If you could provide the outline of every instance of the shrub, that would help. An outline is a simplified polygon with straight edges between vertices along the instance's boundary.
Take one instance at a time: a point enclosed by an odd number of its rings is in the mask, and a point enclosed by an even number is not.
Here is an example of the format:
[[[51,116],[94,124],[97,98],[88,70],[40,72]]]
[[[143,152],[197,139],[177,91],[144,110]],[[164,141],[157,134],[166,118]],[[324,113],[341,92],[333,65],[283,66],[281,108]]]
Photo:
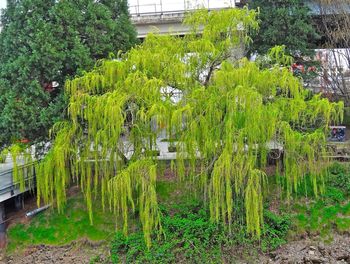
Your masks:
[[[278,215],[270,211],[266,210],[264,212],[264,220],[263,237],[261,243],[261,247],[263,251],[266,251],[275,249],[281,245],[287,242],[286,238],[289,230],[291,226],[291,219],[290,215],[285,214],[281,215]]]
[[[209,214],[198,201],[192,201],[189,203],[185,203],[181,205],[173,205],[171,209],[162,208],[163,215],[161,220],[163,232],[157,241],[157,234],[153,234],[153,239],[152,246],[148,251],[142,232],[137,232],[125,237],[121,232],[117,232],[111,246],[111,254],[113,263],[125,262],[128,263],[172,263],[179,260],[186,262],[197,263],[222,263],[223,254],[223,250],[229,250],[233,247],[243,245],[248,246],[257,246],[259,241],[247,233],[245,228],[238,224],[231,225],[231,232],[221,225],[218,225],[210,221]],[[261,239],[261,249],[264,251],[274,249],[286,242],[286,238],[290,225],[290,217],[287,215],[280,216],[268,211],[264,212],[265,222]]]
[[[343,165],[339,163],[334,163],[329,169],[329,176],[327,180],[327,186],[337,188],[344,192],[345,192],[346,196],[350,194],[350,170],[349,166]]]

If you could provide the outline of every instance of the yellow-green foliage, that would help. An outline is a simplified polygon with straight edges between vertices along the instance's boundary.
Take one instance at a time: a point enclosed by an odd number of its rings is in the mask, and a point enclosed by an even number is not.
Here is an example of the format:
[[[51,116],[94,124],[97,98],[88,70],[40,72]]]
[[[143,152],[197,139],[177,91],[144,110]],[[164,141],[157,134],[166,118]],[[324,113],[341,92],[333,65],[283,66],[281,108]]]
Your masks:
[[[4,148],[0,153],[0,163],[5,163],[9,152],[10,151],[6,148]]]
[[[247,230],[258,237],[262,223],[262,203],[266,176],[261,170],[266,160],[267,142],[274,141],[283,145],[285,153],[284,172],[288,196],[302,184],[304,173],[312,173],[315,194],[322,185],[325,145],[325,133],[330,122],[339,120],[342,112],[342,104],[335,104],[316,96],[311,98],[300,83],[284,65],[290,61],[279,48],[273,49],[270,56],[275,65],[268,69],[262,69],[259,64],[247,60],[231,61],[234,48],[249,43],[248,31],[258,29],[257,12],[246,9],[231,9],[214,12],[202,11],[191,14],[184,20],[193,32],[183,38],[171,36],[148,35],[143,44],[115,59],[101,60],[93,71],[66,83],[66,92],[70,99],[67,121],[56,124],[52,130],[53,144],[49,153],[37,168],[38,201],[56,202],[58,209],[62,209],[66,199],[66,187],[71,181],[79,182],[86,199],[92,222],[93,216],[93,199],[97,194],[102,195],[102,206],[110,209],[123,219],[123,231],[127,232],[128,214],[138,210],[148,246],[152,229],[160,229],[158,204],[155,190],[157,161],[152,152],[155,148],[156,138],[160,131],[165,128],[169,136],[177,135],[177,161],[171,163],[181,179],[187,176],[198,182],[204,196],[209,199],[209,206],[212,220],[230,225],[235,220],[234,209],[234,199],[244,200]],[[172,87],[183,93],[180,103],[173,103],[170,94],[162,94],[161,89]],[[131,143],[133,151],[127,153],[125,145],[127,141]]]
[[[27,148],[26,146],[19,144],[12,144],[8,149],[9,153],[10,152],[13,163],[13,180],[15,183],[19,183],[19,185],[20,191],[24,191],[26,187],[27,187],[31,188],[32,186],[32,182],[33,168],[30,166],[26,167],[28,166],[23,167],[22,165],[32,163],[32,157],[31,148]],[[26,180],[28,185],[26,186]]]

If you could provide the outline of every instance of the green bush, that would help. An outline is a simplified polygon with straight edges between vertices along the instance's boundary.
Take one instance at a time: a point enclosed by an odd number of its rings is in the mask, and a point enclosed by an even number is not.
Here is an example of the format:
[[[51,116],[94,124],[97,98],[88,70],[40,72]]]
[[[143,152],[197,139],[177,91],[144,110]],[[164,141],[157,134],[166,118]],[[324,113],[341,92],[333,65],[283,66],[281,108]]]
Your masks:
[[[281,215],[277,215],[270,211],[266,210],[264,212],[264,223],[263,234],[261,242],[261,247],[263,251],[266,251],[275,249],[281,245],[287,242],[286,238],[289,230],[291,226],[291,219],[290,215],[285,214]]]
[[[162,208],[163,215],[161,220],[163,231],[158,241],[157,234],[153,234],[153,241],[151,249],[147,249],[142,232],[133,233],[128,236],[124,236],[121,232],[117,232],[111,246],[112,263],[118,263],[122,262],[131,263],[173,263],[179,260],[192,263],[221,263],[224,256],[224,250],[232,250],[235,246],[256,247],[260,244],[263,251],[267,251],[273,249],[286,242],[286,238],[290,225],[290,217],[286,215],[279,216],[268,211],[265,211],[265,221],[261,241],[248,235],[245,228],[240,225],[233,223],[231,227],[231,232],[226,228],[210,221],[208,212],[202,209],[201,204],[197,201],[193,201],[182,205],[173,205],[170,209]]]
[[[327,188],[323,196],[326,200],[327,201],[331,202],[335,202],[339,203],[345,201],[345,195],[343,191],[337,188],[333,187],[327,187]]]
[[[326,186],[337,188],[344,192],[345,192],[346,195],[350,195],[350,169],[348,165],[344,165],[339,163],[334,163],[329,169],[329,176],[326,182]]]
[[[162,226],[164,230],[157,241],[157,234],[154,234],[153,246],[147,250],[142,232],[136,232],[126,237],[121,232],[117,232],[112,244],[111,253],[113,263],[120,263],[122,258],[127,263],[172,263],[179,258],[198,263],[220,263],[221,248],[220,247],[223,242],[224,233],[221,227],[209,221],[208,213],[200,207],[198,201],[180,206],[179,205],[173,206],[171,214],[163,207]]]

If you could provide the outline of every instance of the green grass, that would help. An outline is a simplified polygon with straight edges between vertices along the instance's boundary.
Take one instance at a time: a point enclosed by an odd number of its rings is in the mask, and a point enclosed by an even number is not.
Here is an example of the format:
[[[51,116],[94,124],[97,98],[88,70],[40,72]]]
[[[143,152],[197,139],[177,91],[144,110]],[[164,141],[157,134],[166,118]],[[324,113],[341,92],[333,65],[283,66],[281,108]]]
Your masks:
[[[17,224],[9,228],[8,233],[8,239],[9,243],[7,249],[9,253],[25,248],[25,246],[42,244],[51,245],[63,245],[82,238],[86,238],[93,241],[109,240],[115,231],[115,218],[110,212],[103,212],[99,203],[97,201],[94,210],[93,226],[90,223],[88,213],[85,207],[85,202],[81,195],[79,195],[68,200],[66,208],[62,214],[59,214],[56,210],[51,209],[34,217],[28,224]]]
[[[325,191],[317,197],[313,195],[311,182],[307,176],[305,182],[294,196],[292,203],[287,205],[284,210],[292,215],[293,230],[291,230],[291,235],[298,235],[307,233],[313,235],[320,235],[325,238],[330,237],[336,232],[341,233],[350,231],[350,166],[347,164],[334,163],[329,168],[330,173],[325,180]]]
[[[159,203],[170,208],[173,204],[185,203],[194,199],[198,198],[198,193],[195,189],[193,185],[190,181],[182,181],[182,182],[177,180],[173,181],[161,180],[157,182],[156,190],[158,199],[159,199]]]
[[[333,232],[346,232],[350,231],[350,199],[342,195],[338,196],[338,195],[331,199],[328,198],[333,196],[334,191],[332,189],[330,194],[326,192],[324,196],[318,199],[312,201],[307,204],[303,204],[300,202],[294,205],[292,211],[294,214],[293,220],[296,233],[308,232],[312,234],[319,234],[322,236],[327,236],[332,235]],[[340,202],[337,197],[342,197]],[[336,191],[340,193],[340,190]]]
[[[349,203],[343,206],[339,205],[324,205],[323,207],[319,207],[317,203],[310,206],[306,213],[297,213],[294,218],[294,225],[295,223],[297,233],[308,232],[312,234],[319,234],[322,236],[326,236],[331,235],[334,231],[342,233],[343,232],[350,231],[350,218],[348,214],[343,214],[344,209],[349,206]]]
[[[108,243],[114,236],[116,230],[115,225],[116,221],[116,217],[107,210],[103,212],[99,201],[95,201],[93,224],[91,226],[85,202],[81,194],[77,195],[68,199],[65,209],[62,214],[58,213],[55,209],[50,209],[33,217],[31,221],[27,224],[15,224],[8,229],[8,242],[7,251],[9,254],[25,248],[29,246],[42,244],[49,245],[64,245],[76,240],[84,238],[94,241],[106,241]],[[192,193],[188,191],[188,184],[169,181],[159,181],[157,184],[157,193],[162,204],[170,206],[179,202],[183,202],[187,200],[190,195],[192,198]],[[132,231],[138,223],[134,222],[134,226],[130,227]],[[133,224],[133,216],[129,221]]]
[[[160,199],[166,200],[171,194],[174,189],[176,189],[176,183],[173,182],[161,181],[157,183],[156,189],[159,200]]]

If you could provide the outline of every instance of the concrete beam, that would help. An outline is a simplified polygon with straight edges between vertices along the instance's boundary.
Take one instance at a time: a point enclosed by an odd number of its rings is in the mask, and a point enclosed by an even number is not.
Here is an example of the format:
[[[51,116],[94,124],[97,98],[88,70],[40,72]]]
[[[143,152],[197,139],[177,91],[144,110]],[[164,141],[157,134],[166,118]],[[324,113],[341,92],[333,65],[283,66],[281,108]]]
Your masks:
[[[168,24],[154,24],[136,25],[137,32],[138,38],[144,38],[148,35],[147,34],[152,32],[157,33],[163,35],[173,35],[180,36],[188,34],[189,30],[189,28],[184,26],[180,23],[170,23]]]
[[[132,22],[135,26],[138,34],[138,38],[145,38],[148,33],[152,32],[156,32],[163,35],[165,34],[176,35],[183,35],[189,32],[189,28],[182,25],[183,20],[186,12],[178,12],[180,13],[159,14],[136,16],[132,16]]]

